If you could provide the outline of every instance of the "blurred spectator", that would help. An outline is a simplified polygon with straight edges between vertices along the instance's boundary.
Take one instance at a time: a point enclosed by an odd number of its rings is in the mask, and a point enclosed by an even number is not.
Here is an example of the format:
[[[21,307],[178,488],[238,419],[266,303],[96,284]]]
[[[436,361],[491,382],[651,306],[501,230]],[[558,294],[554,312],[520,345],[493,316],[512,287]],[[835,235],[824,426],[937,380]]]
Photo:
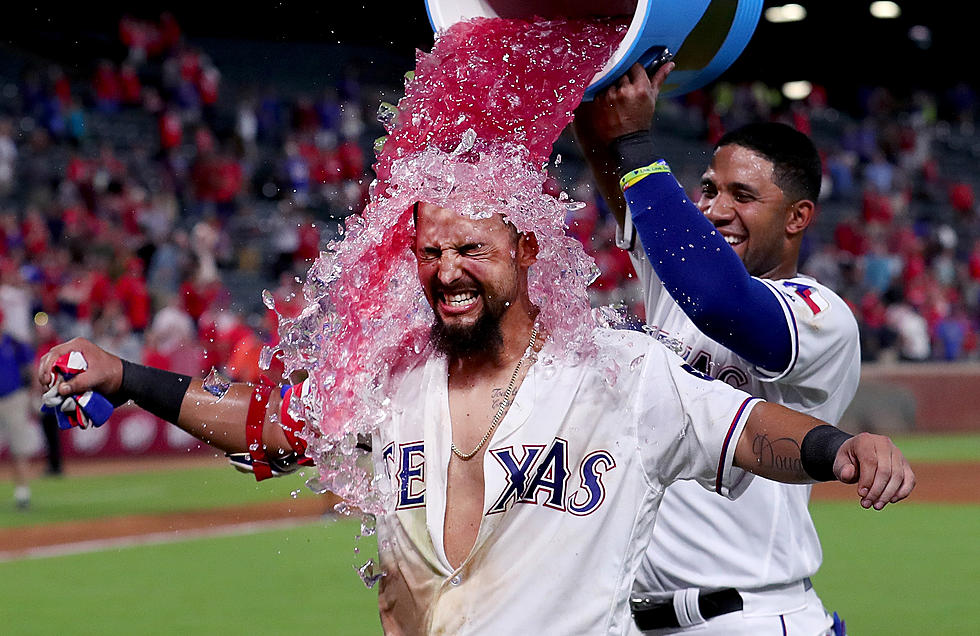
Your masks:
[[[97,109],[103,113],[109,114],[118,113],[122,99],[122,85],[115,64],[106,58],[98,61],[92,81],[92,88]]]
[[[302,152],[296,137],[291,137],[285,142],[281,167],[281,180],[287,196],[297,205],[304,206],[308,204],[310,199],[310,167],[309,162]]]
[[[115,281],[114,296],[123,305],[125,315],[132,330],[140,334],[147,328],[151,315],[151,300],[144,274],[145,267],[143,261],[134,255],[127,259],[125,272]]]
[[[212,126],[216,125],[218,117],[217,111],[220,94],[220,72],[214,65],[207,65],[200,74],[197,84],[202,110],[202,115],[205,122]]]
[[[24,280],[20,268],[20,264],[10,257],[1,257],[0,262],[0,308],[3,312],[3,317],[2,325],[3,331],[20,342],[32,343],[34,338],[34,326],[32,317],[33,311],[30,289]]]
[[[965,354],[974,350],[976,346],[973,330],[964,310],[960,307],[956,307],[951,310],[950,314],[940,319],[935,327],[938,359],[946,361],[954,361],[962,358]]]
[[[831,186],[827,195],[830,199],[849,200],[854,196],[856,188],[854,172],[857,161],[856,154],[838,149],[825,160],[825,168],[830,177]]]
[[[228,293],[219,276],[215,251],[220,239],[217,231],[209,223],[199,222],[195,226],[189,240],[193,260],[191,266],[191,272],[180,285],[179,293],[183,300],[183,307],[197,324],[203,315],[217,302],[224,301]]]
[[[16,164],[18,153],[17,146],[14,140],[13,124],[9,118],[5,117],[0,118],[0,197],[7,196],[10,192],[13,186],[16,173]]]
[[[90,339],[104,349],[122,358],[130,360],[138,360],[143,358],[143,349],[142,338],[132,329],[123,306],[118,298],[112,297],[105,305],[101,306],[91,319],[91,334]]]
[[[180,147],[183,140],[183,123],[177,111],[169,107],[165,107],[161,112],[158,119],[159,143],[162,154],[166,154]]]
[[[142,83],[136,68],[132,63],[124,62],[119,69],[118,80],[120,85],[119,94],[119,98],[122,105],[128,107],[136,107],[142,105]]]
[[[163,306],[165,300],[177,295],[182,281],[182,273],[188,271],[191,266],[191,257],[187,232],[181,229],[174,229],[167,238],[156,242],[156,248],[151,257],[147,277],[147,286],[157,306]]]
[[[156,313],[149,329],[146,334],[143,363],[152,366],[191,376],[198,376],[205,371],[203,347],[199,344],[194,320],[184,309],[179,297],[175,295],[171,300]]]
[[[858,308],[857,316],[859,320],[860,344],[862,361],[872,361],[880,359],[893,349],[897,336],[893,326],[889,321],[888,308],[882,297],[875,293],[869,292],[864,295]]]
[[[927,322],[909,303],[905,301],[897,287],[893,287],[885,297],[888,304],[886,312],[886,322],[889,328],[895,332],[899,358],[904,361],[915,362],[927,361],[931,355],[931,345]]]
[[[233,381],[256,382],[260,381],[263,372],[259,367],[259,358],[263,344],[257,335],[240,314],[232,310],[225,299],[214,304],[199,320],[200,340],[207,343],[204,360],[206,367],[217,369]]]
[[[34,371],[33,364],[35,357],[31,346],[12,336],[4,327],[0,333],[0,439],[6,443],[13,464],[14,490],[14,500],[18,509],[26,509],[30,506],[31,494],[29,483],[29,459],[33,449],[33,442],[30,393],[29,387],[33,384]],[[7,324],[4,315],[0,309],[0,324]]]
[[[953,183],[949,189],[949,199],[952,209],[964,217],[969,218],[973,214],[975,207],[975,196],[972,184],[958,181]]]
[[[298,227],[293,223],[287,221],[277,225],[273,232],[272,245],[275,255],[271,269],[271,275],[277,277],[290,271],[295,258],[294,258],[299,246],[299,236]]]
[[[235,132],[243,148],[244,153],[248,156],[254,155],[257,150],[257,141],[259,124],[254,101],[255,100],[250,97],[239,102],[236,111],[236,115]]]
[[[871,240],[870,248],[867,253],[863,256],[864,286],[876,294],[882,294],[891,286],[894,279],[901,271],[902,264],[900,259],[897,255],[890,253],[882,237],[877,237]]]

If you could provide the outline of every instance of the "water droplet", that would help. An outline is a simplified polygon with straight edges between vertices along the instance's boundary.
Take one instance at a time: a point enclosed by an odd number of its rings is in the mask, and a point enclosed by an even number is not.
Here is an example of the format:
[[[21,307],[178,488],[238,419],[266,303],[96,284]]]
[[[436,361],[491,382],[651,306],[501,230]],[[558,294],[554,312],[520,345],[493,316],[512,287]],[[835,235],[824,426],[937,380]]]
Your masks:
[[[368,588],[373,588],[384,575],[384,571],[376,573],[374,569],[375,564],[373,559],[369,559],[364,565],[356,569],[361,579]]]
[[[221,375],[216,368],[212,367],[209,373],[204,380],[202,385],[205,390],[216,397],[220,400],[227,392],[230,388],[231,384],[230,380]]]
[[[463,132],[460,142],[450,155],[452,156],[459,156],[473,149],[477,137],[476,132],[471,128],[469,128]]]
[[[396,106],[388,102],[381,102],[378,109],[377,118],[380,123],[387,129],[391,129],[395,124],[397,120],[398,110]]]
[[[327,493],[329,489],[326,483],[319,476],[308,479],[305,483],[306,487],[315,494],[321,495]]]
[[[264,306],[271,310],[275,310],[275,299],[273,294],[267,289],[262,291],[261,298]]]
[[[376,518],[372,515],[365,515],[364,519],[362,519],[361,528],[361,536],[366,537],[373,536],[376,532]]]

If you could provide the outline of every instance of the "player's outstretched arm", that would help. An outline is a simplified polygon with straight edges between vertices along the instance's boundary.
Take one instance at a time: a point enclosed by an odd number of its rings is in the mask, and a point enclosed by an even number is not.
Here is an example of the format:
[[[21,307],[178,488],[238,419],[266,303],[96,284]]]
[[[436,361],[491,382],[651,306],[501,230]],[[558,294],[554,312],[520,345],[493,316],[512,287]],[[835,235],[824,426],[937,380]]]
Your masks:
[[[906,498],[915,486],[915,476],[906,458],[888,437],[866,433],[852,436],[819,420],[773,403],[759,403],[751,413],[736,446],[735,464],[741,468],[767,478],[788,483],[800,483],[835,480],[859,486],[857,491],[862,507],[879,509]]]
[[[39,362],[37,379],[44,389],[48,388],[54,377],[52,370],[59,358],[74,351],[81,352],[88,367],[71,378],[60,382],[56,390],[61,396],[78,395],[90,390],[100,393],[116,405],[132,400],[149,412],[175,424],[195,437],[225,452],[244,452],[248,450],[246,422],[254,393],[253,386],[235,382],[223,395],[217,396],[204,389],[203,380],[131,363],[107,352],[88,340],[77,338],[52,348]],[[280,426],[263,426],[262,437],[268,453],[280,456],[292,450]],[[273,390],[262,418],[268,424],[269,414],[278,412],[279,394]]]

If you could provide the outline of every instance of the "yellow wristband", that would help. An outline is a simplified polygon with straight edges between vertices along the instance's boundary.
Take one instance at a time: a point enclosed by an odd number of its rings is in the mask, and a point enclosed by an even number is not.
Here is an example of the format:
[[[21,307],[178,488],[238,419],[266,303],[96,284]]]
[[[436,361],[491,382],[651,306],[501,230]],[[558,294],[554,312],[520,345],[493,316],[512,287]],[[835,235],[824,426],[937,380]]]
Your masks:
[[[624,191],[650,174],[663,173],[670,173],[670,169],[668,165],[661,160],[650,165],[633,170],[629,172],[620,179],[620,187]]]

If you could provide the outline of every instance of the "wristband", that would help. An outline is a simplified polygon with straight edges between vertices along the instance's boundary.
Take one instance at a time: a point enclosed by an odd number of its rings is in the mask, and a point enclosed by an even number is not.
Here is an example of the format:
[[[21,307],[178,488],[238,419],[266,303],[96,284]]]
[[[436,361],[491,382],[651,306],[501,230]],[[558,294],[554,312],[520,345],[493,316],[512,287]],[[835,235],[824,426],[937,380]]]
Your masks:
[[[818,481],[832,481],[837,479],[833,469],[837,454],[841,445],[853,436],[831,425],[825,424],[812,429],[804,436],[800,450],[802,467],[809,476]]]
[[[647,165],[656,157],[656,150],[650,130],[640,130],[617,137],[609,145],[609,150],[615,163],[617,175],[621,176],[631,171]]]
[[[266,407],[272,387],[264,383],[254,386],[246,418],[246,444],[256,481],[261,481],[273,476],[271,467],[263,441],[263,433]]]
[[[286,438],[295,454],[304,458],[308,443],[297,434],[304,428],[305,422],[304,418],[296,419],[290,414],[290,404],[294,395],[303,397],[309,390],[310,379],[299,384],[283,386],[280,391],[282,400],[280,406],[280,425]]]
[[[652,174],[671,173],[669,166],[663,160],[659,160],[651,164],[631,171],[625,174],[620,180],[620,187],[624,192],[632,186],[648,176]]]
[[[119,390],[112,396],[114,404],[118,405],[131,400],[148,412],[170,423],[177,423],[183,398],[190,385],[190,377],[164,370],[132,363],[122,359],[122,380]]]

